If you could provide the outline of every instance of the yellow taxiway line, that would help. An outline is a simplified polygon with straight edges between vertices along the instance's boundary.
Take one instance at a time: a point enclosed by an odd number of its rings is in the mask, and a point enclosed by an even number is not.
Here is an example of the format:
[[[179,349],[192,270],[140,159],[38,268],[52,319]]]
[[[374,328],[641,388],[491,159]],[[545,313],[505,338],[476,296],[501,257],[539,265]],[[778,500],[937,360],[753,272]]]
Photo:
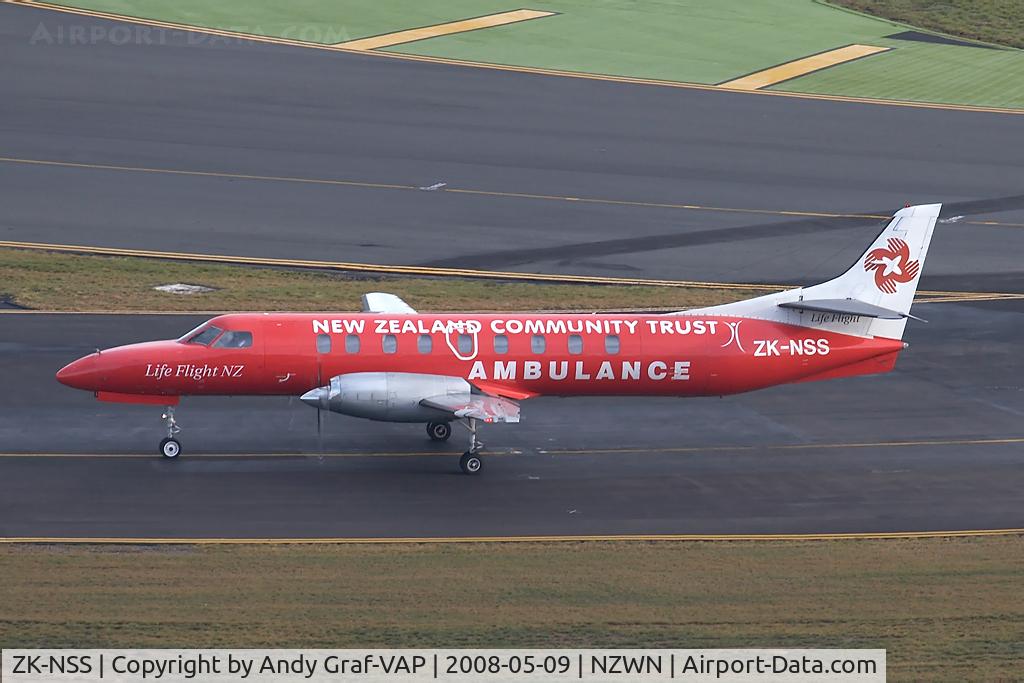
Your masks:
[[[420,266],[407,266],[309,260],[221,255],[184,252],[171,252],[122,248],[11,241],[0,241],[0,247],[32,250],[77,253],[106,256],[125,256],[182,261],[211,262],[235,265],[252,265],[291,268],[307,268],[321,270],[335,270],[421,276],[440,276],[519,281],[534,281],[560,283],[607,284],[740,290],[781,291],[782,286],[733,283],[716,283],[696,281],[650,280],[645,279],[528,273]],[[186,314],[190,312],[183,311],[177,313]]]
[[[107,537],[0,537],[0,544],[207,545],[290,545],[313,544],[322,545],[488,543],[621,542],[821,541],[856,540],[886,540],[1024,535],[1024,528],[999,529],[841,533],[775,534],[629,534],[607,535],[538,535],[450,537],[367,537],[269,538]],[[570,455],[624,453],[684,453],[700,451],[787,450],[803,450],[817,448],[843,448],[1023,444],[1024,438],[1002,438],[998,439],[966,439],[958,440],[865,442],[820,444],[785,444],[762,446],[734,446],[703,448],[635,449],[555,450],[540,454],[561,456]],[[446,456],[451,454],[434,452],[383,453],[331,453],[320,456],[312,454],[269,454],[256,457],[343,457]],[[30,454],[2,453],[0,458],[123,458],[154,459],[153,455],[131,454],[116,455]],[[215,457],[220,458],[249,457],[254,456],[198,454],[189,458]],[[510,452],[496,452],[489,456],[518,455]]]
[[[892,50],[891,48],[854,44],[820,53],[788,62],[722,83],[719,86],[733,89],[754,91],[840,64]]]
[[[431,190],[408,184],[382,183],[341,179],[266,175],[136,166],[88,163],[0,156],[0,162],[8,163],[94,170],[220,178],[239,180],[297,183],[364,188],[369,189],[409,190],[521,199],[552,200],[569,202],[713,212],[720,212],[815,218],[858,218],[883,220],[891,217],[879,214],[845,213],[732,207],[682,203],[670,203],[612,199],[595,197],[584,197],[450,187],[446,186]]]
[[[354,50],[372,50],[442,36],[522,22],[554,15],[554,12],[525,9],[520,9],[462,20],[395,32],[337,43],[333,45]]]
[[[487,457],[523,457],[607,455],[662,455],[702,453],[734,453],[756,451],[792,451],[891,448],[969,446],[996,446],[1024,444],[1024,436],[995,438],[877,441],[873,442],[841,442],[786,444],[728,445],[714,446],[687,446],[656,448],[608,448],[532,450],[528,453],[520,450],[497,450],[488,452]],[[442,451],[390,451],[384,452],[362,451],[310,453],[287,452],[250,454],[246,453],[194,453],[187,457],[194,459],[270,458],[353,458],[394,457],[453,457],[453,453]],[[42,453],[2,452],[0,458],[8,459],[30,458],[107,459],[159,459],[158,455],[137,453],[109,454]]]
[[[256,265],[276,267],[307,268],[406,275],[449,276],[507,280],[594,284],[687,287],[713,289],[779,291],[785,286],[747,283],[731,283],[544,274],[418,266],[403,266],[310,260],[250,257],[62,244],[15,241],[0,241],[0,247],[113,256],[126,256],[173,260],[214,262],[238,265]],[[766,209],[679,203],[650,202],[589,197],[579,197],[444,187],[433,191],[506,198],[558,201],[710,212],[723,212],[809,218],[860,218],[870,220],[885,220],[888,216],[875,214]],[[96,170],[314,184],[379,189],[424,191],[415,185],[337,179],[266,175],[62,161],[0,156],[0,163],[5,163]],[[985,292],[922,292],[918,295],[944,297],[934,302],[971,300],[979,301],[1024,298],[1022,294]],[[984,221],[977,224],[1017,228],[1017,224]]]
[[[862,442],[789,444],[697,447],[639,448],[578,449],[547,450],[539,453],[562,456],[574,456],[616,454],[680,454],[714,452],[775,451],[801,451],[821,449],[830,450],[876,448],[941,447],[963,445],[1011,445],[1024,444],[1024,437],[1004,438],[925,440]]]
[[[955,111],[1024,115],[1024,109],[961,105],[888,99],[768,90],[740,90],[717,85],[623,76],[490,63],[419,55],[402,54],[376,50],[353,50],[342,45],[332,45],[210,28],[56,5],[36,0],[0,0],[7,3],[146,26],[191,32],[248,41],[317,49],[357,53],[407,61],[414,61],[539,75],[695,90],[736,92],[778,97],[845,102]]]
[[[451,187],[426,188],[407,184],[374,182],[345,179],[269,175],[229,172],[106,164],[0,156],[0,163],[5,163],[77,169],[231,179],[270,182],[279,182],[375,189],[446,193],[500,198],[555,201],[576,203],[707,212],[714,212],[806,218],[840,219],[845,218],[884,220],[892,216],[882,214],[852,213],[722,206],[686,203],[658,202],[531,193]],[[1024,227],[1024,223],[961,220],[957,225],[981,225],[993,227]]]
[[[153,545],[312,545],[435,544],[524,543],[641,542],[726,542],[900,540],[1007,536],[1024,534],[1024,528],[888,532],[777,534],[628,534],[606,535],[526,535],[516,536],[356,537],[276,538],[133,537],[0,537],[0,544]]]
[[[953,303],[976,302],[999,301],[1015,300],[1024,299],[1024,294],[1016,293],[979,293],[975,294],[968,292],[963,292],[956,296],[946,295],[927,298],[919,298],[915,303]]]

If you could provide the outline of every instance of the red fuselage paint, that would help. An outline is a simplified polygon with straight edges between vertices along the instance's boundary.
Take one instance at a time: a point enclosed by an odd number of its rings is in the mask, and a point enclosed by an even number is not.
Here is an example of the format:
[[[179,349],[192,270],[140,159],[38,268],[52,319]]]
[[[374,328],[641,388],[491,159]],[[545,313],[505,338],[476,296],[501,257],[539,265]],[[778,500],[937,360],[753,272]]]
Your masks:
[[[155,341],[112,348],[77,360],[56,374],[61,382],[111,400],[170,403],[184,395],[298,395],[327,383],[332,376],[358,372],[408,372],[461,377],[491,393],[517,398],[532,396],[633,395],[697,396],[734,394],[787,383],[891,371],[903,343],[893,339],[861,337],[758,319],[722,316],[489,314],[413,315],[328,313],[276,314],[249,313],[222,315],[206,323],[223,330],[251,332],[251,345],[245,348],[222,348],[183,341]]]

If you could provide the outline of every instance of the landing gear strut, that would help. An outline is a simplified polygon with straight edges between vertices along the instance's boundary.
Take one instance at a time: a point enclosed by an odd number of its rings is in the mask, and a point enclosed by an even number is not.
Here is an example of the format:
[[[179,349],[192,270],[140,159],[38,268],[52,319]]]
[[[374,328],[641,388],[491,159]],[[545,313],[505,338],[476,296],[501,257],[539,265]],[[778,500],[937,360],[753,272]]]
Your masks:
[[[167,459],[176,459],[181,453],[181,444],[174,436],[181,431],[174,418],[174,406],[168,406],[162,417],[165,421],[167,432],[167,437],[160,442],[159,451],[162,456]]]
[[[477,439],[476,418],[467,418],[466,425],[470,433],[470,445],[469,450],[462,455],[460,459],[460,467],[465,474],[476,474],[480,472],[482,468],[482,460],[478,453],[483,449],[484,444]]]
[[[448,422],[431,422],[426,425],[427,433],[431,440],[436,441],[447,441],[451,435],[452,431],[451,424]]]

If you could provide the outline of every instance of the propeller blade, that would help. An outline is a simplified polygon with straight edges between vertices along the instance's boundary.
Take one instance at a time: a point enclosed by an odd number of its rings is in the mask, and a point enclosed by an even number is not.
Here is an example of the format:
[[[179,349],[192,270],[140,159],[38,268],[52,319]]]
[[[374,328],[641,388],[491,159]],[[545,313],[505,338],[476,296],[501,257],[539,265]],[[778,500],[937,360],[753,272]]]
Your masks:
[[[321,400],[317,405],[317,431],[318,445],[320,457],[322,459],[324,451],[324,447],[322,427],[322,407],[323,403]],[[317,386],[322,386],[322,369],[320,356],[317,357]]]

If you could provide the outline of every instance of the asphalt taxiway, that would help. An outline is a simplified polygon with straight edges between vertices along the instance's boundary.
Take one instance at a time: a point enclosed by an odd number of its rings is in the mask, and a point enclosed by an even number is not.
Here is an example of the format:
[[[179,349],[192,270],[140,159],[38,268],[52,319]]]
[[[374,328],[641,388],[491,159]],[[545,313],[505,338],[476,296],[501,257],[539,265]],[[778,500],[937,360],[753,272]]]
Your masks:
[[[478,69],[230,40],[201,40],[187,31],[165,31],[157,41],[42,41],[33,36],[74,24],[110,36],[110,21],[0,3],[0,93],[0,240],[379,263],[693,280],[803,283],[833,275],[860,254],[878,228],[878,219],[791,215],[786,211],[884,214],[908,203],[945,203],[921,286],[928,290],[1023,292],[1024,213],[1019,152],[1023,116],[698,91]],[[891,375],[785,387],[724,399],[541,399],[525,404],[523,424],[485,429],[491,455],[482,477],[457,474],[458,444],[431,445],[419,428],[328,416],[322,444],[315,435],[315,412],[294,399],[185,399],[178,413],[186,456],[166,463],[154,453],[162,431],[158,408],[105,404],[53,381],[59,366],[98,347],[179,335],[197,317],[0,314],[0,537],[256,538],[479,536],[595,534],[744,534],[914,531],[1024,528],[1024,381],[1019,350],[1024,311],[1019,301],[918,305],[908,333],[911,346]]]
[[[161,431],[160,408],[99,403],[89,394],[57,385],[52,373],[64,363],[99,346],[179,335],[202,317],[1,314],[0,368],[6,387],[0,396],[0,537],[260,538],[474,536],[610,534],[755,534],[872,532],[1024,528],[1024,373],[1015,335],[1024,323],[1024,303],[920,304],[914,311],[932,322],[910,324],[907,350],[893,374],[777,388],[724,399],[540,399],[524,403],[522,424],[485,427],[483,434],[490,453],[484,474],[472,478],[457,472],[458,441],[443,446],[429,442],[419,425],[382,424],[328,414],[321,445],[315,433],[315,411],[297,401],[278,398],[186,398],[178,410],[186,456],[168,463],[155,454]]]
[[[5,94],[0,140],[0,239],[249,255],[696,280],[802,282],[829,276],[857,256],[878,227],[875,220],[843,220],[657,207],[658,203],[774,210],[889,213],[908,203],[945,202],[947,219],[998,221],[1000,225],[941,225],[925,275],[924,288],[992,290],[1023,275],[1017,254],[1024,252],[1024,205],[1018,148],[1024,116],[898,107],[689,90],[489,70],[205,37],[185,31],[167,31],[148,41],[41,39],[39,35],[68,36],[70,25],[108,37],[116,22],[0,3],[0,91]],[[648,206],[586,203],[578,198],[637,201]],[[73,165],[38,165],[41,160]]]

